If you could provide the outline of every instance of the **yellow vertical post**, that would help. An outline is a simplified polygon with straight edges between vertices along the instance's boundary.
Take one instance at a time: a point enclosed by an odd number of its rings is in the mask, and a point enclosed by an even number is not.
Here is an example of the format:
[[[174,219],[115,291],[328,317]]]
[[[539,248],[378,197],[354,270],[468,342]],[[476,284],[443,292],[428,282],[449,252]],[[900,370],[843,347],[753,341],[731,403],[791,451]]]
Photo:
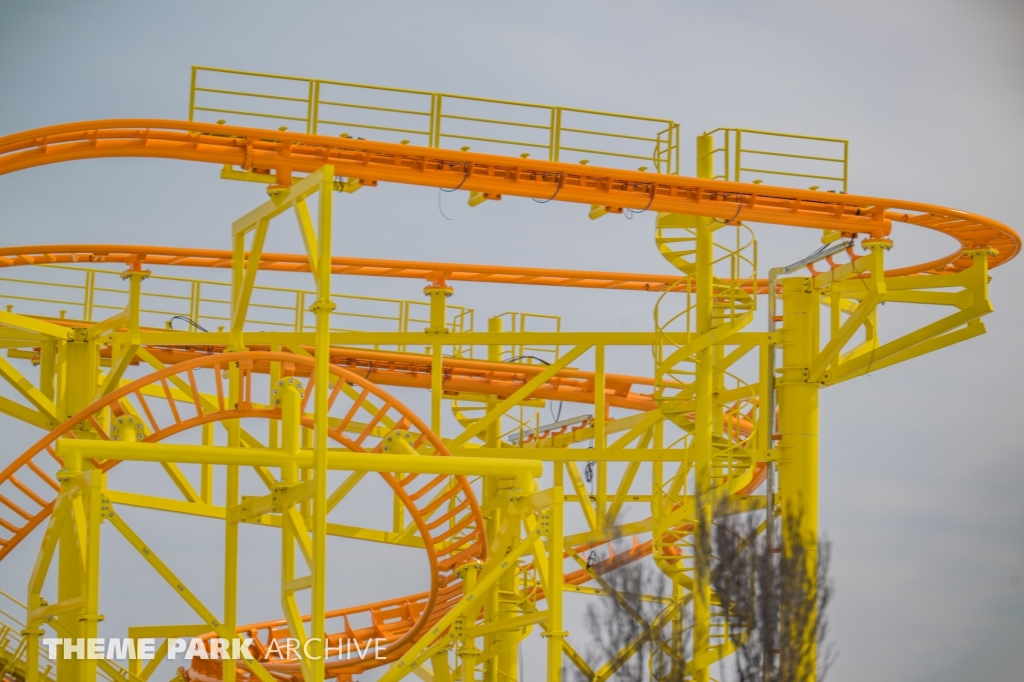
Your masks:
[[[783,320],[782,337],[782,365],[778,385],[779,423],[779,492],[783,507],[783,529],[792,528],[793,524],[784,522],[796,518],[800,531],[816,539],[818,499],[818,403],[820,386],[806,381],[808,370],[819,344],[819,307],[818,294],[812,287],[812,279],[797,277],[782,279]]]
[[[434,682],[452,682],[451,670],[449,664],[448,649],[443,649],[433,655],[431,659],[432,665],[433,678]]]
[[[313,446],[313,438],[312,429],[307,427],[303,427],[301,432],[302,448],[311,450]],[[312,522],[312,500],[306,500],[300,504],[303,519],[309,527]],[[300,481],[312,480],[312,471],[309,467],[304,467],[299,470]]]
[[[272,419],[268,421],[268,435],[267,446],[272,449],[278,447],[280,427],[279,421]],[[281,362],[270,362],[270,368],[269,383],[271,390],[278,386],[278,382],[281,377]],[[270,347],[271,352],[281,352],[283,347],[279,344],[271,344]],[[273,399],[269,402],[273,403]]]
[[[440,342],[441,336],[448,333],[448,328],[446,322],[446,301],[453,293],[453,289],[442,283],[436,283],[425,287],[424,294],[429,298],[430,312],[429,316],[430,320],[426,333],[433,337],[435,341],[432,345],[431,378],[431,429],[440,437],[442,426],[443,363],[443,346]]]
[[[81,570],[81,556],[78,549],[73,520],[69,519],[61,529],[58,550],[58,570],[57,593],[59,603],[81,597],[84,589],[84,577]],[[83,637],[82,630],[83,623],[80,619],[85,609],[74,609],[58,616],[58,620],[67,637],[73,639]],[[76,681],[81,679],[81,662],[73,659],[69,661],[60,656],[57,661],[56,671],[58,679]]]
[[[85,608],[80,620],[82,621],[81,634],[87,640],[98,637],[98,624],[103,618],[99,611],[100,553],[100,531],[102,519],[101,512],[104,490],[104,472],[86,463],[86,468],[91,469],[88,474],[88,486],[85,504],[87,534],[85,588]],[[86,658],[83,662],[83,679],[87,682],[92,682],[96,679],[97,669],[97,659]]]
[[[69,341],[60,343],[58,347],[57,407],[59,419],[65,419],[77,413],[91,403],[98,381],[98,353],[95,343],[88,340],[86,328],[76,330]],[[81,598],[87,600],[88,581],[79,544],[74,520],[70,518],[60,528],[57,550],[57,597],[60,602]],[[87,604],[56,616],[67,637],[73,639],[85,637]],[[88,467],[83,464],[81,458],[72,456],[65,461],[63,470],[57,475],[62,484],[62,494],[74,496],[78,478]],[[85,673],[84,661],[59,657],[56,663],[57,679],[75,682],[82,680]],[[84,423],[74,429],[76,436],[88,439],[95,436],[92,424]],[[87,515],[81,521],[88,524],[87,512],[79,505],[79,510]]]
[[[282,506],[281,602],[292,636],[298,640],[300,646],[304,646],[306,642],[300,611],[294,596],[297,588],[294,582],[295,578],[296,540],[295,528],[291,520],[291,507]],[[296,457],[300,451],[301,429],[301,397],[298,378],[289,378],[275,382],[281,413],[281,450]],[[298,481],[298,469],[294,462],[289,462],[281,466],[279,485],[274,489],[284,492]],[[308,676],[313,662],[303,657],[300,662],[304,676]]]
[[[501,635],[491,634],[484,638],[484,650],[488,657],[484,671],[485,682],[501,682],[500,662],[490,655]],[[485,527],[488,546],[493,546],[501,525],[504,506],[499,506],[485,515]],[[500,607],[499,598],[500,587],[488,591],[484,602],[485,618],[489,621],[497,618]],[[493,499],[499,495],[499,482],[497,476],[485,476],[483,480],[483,499],[488,500]],[[485,432],[486,446],[492,448],[499,446],[501,431],[501,419],[488,426]],[[488,360],[499,363],[502,359],[502,345],[491,343],[488,347]],[[503,332],[503,321],[501,317],[493,317],[488,320],[488,333],[499,333]],[[500,403],[500,398],[489,396],[486,403],[486,410],[490,411]]]
[[[239,524],[237,517],[227,513],[225,523],[224,570],[224,606],[223,623],[226,631],[232,632],[236,630]],[[225,509],[229,510],[239,505],[239,469],[237,465],[227,465],[226,470],[225,495]],[[241,395],[240,384],[240,369],[237,362],[229,362],[229,403],[233,405],[239,401]],[[226,421],[228,447],[240,447],[240,424],[238,419]],[[222,679],[226,682],[236,682],[236,668],[232,662],[224,661]]]
[[[55,396],[55,385],[54,381],[55,375],[56,349],[56,343],[52,342],[43,342],[40,347],[40,363],[39,370],[40,374],[39,387],[40,392],[46,397],[52,401]]]
[[[549,519],[549,582],[545,596],[548,609],[547,630],[544,634],[547,638],[547,682],[560,682],[562,670],[563,642],[567,634],[563,629],[563,582],[564,578],[563,555],[564,551],[563,536],[564,493],[562,487],[556,485],[553,489],[553,503],[548,511]]]
[[[476,645],[473,631],[475,624],[475,611],[470,610],[460,616],[456,623],[456,631],[461,641],[461,646],[458,651],[461,659],[461,682],[476,682],[476,665],[481,653]],[[457,575],[462,578],[464,598],[471,593],[476,584],[477,578],[482,567],[481,562],[474,562],[463,565],[456,570]]]
[[[595,350],[594,407],[594,447],[599,450],[603,450],[606,446],[606,386],[605,363],[605,345],[596,345]],[[608,466],[606,461],[598,460],[596,467],[596,518],[599,526],[604,524],[607,511],[607,474]]]
[[[239,522],[234,514],[228,513],[225,518],[223,623],[226,630],[232,632],[236,629]],[[245,276],[245,232],[240,232],[233,237],[233,250],[231,284],[231,337],[228,352],[237,352],[245,350],[242,335],[243,322],[235,325],[236,311],[244,286]],[[227,465],[225,484],[225,509],[230,510],[239,504],[239,470],[237,465]],[[237,405],[240,398],[240,371],[237,362],[229,362],[228,369],[229,388],[229,404]],[[241,443],[241,426],[239,420],[227,420],[224,425],[227,432],[227,443],[229,447],[239,447]],[[222,678],[224,682],[236,682],[236,668],[233,662],[225,661],[222,665]],[[212,483],[212,471],[206,479]]]
[[[814,567],[817,558],[818,512],[819,385],[807,381],[810,366],[819,347],[819,296],[811,278],[794,277],[782,280],[783,321],[782,336],[782,364],[777,386],[779,417],[779,494],[782,504],[783,549],[787,552],[796,541],[805,544],[809,566]],[[816,651],[812,640],[809,655],[810,682],[814,680]],[[792,537],[795,530],[799,537]]]
[[[201,464],[200,496],[205,504],[212,504],[214,481],[214,469],[212,464]],[[205,447],[214,445],[214,424],[211,423],[202,425],[202,443]]]
[[[711,470],[714,427],[714,348],[709,346],[697,352],[695,379],[695,412],[693,442],[693,458],[695,463],[696,527],[694,546],[693,661],[700,660],[710,647],[711,590],[710,585],[711,552],[710,535],[712,512],[710,501]],[[713,223],[705,219],[698,222],[696,246],[696,330],[698,337],[711,332],[713,327]],[[714,142],[710,136],[700,136],[697,140],[697,177],[713,177],[712,151]],[[694,682],[709,682],[708,667],[695,667],[692,674]]]
[[[313,660],[311,682],[324,682],[323,646],[325,634],[326,563],[327,499],[328,387],[330,371],[330,316],[335,307],[331,297],[332,211],[334,171],[333,165],[324,165],[321,170],[322,175],[318,198],[318,238],[317,299],[313,307],[316,323],[315,339],[314,394],[314,439],[312,546],[312,580],[310,624],[311,652]]]
[[[225,517],[223,620],[224,629],[234,633],[237,623],[237,597],[239,522],[237,515],[228,512]],[[235,319],[240,315],[237,310],[245,284],[245,232],[240,232],[233,237],[233,250],[231,284],[231,338],[227,353],[245,351],[242,334],[244,320],[236,324]],[[231,510],[237,507],[240,501],[239,480],[239,469],[237,465],[227,465],[225,481],[225,510]],[[241,370],[238,362],[228,362],[228,384],[229,404],[237,405],[241,397]],[[241,425],[239,420],[233,419],[223,423],[227,433],[227,443],[229,447],[241,447]],[[222,681],[235,682],[237,675],[236,664],[226,659],[222,665]],[[212,486],[212,469],[207,474],[206,482]]]

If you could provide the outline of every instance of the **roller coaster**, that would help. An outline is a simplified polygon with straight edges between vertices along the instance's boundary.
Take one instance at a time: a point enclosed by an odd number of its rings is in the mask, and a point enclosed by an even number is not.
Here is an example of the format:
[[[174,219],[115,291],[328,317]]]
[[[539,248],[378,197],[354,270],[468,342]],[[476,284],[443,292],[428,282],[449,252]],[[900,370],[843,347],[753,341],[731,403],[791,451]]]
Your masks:
[[[0,175],[63,162],[105,158],[161,158],[216,165],[225,180],[263,185],[268,198],[224,230],[224,250],[142,245],[80,244],[0,247],[0,321],[1,414],[41,433],[28,450],[7,456],[0,477],[0,561],[35,533],[42,537],[27,589],[5,579],[0,640],[0,666],[5,680],[149,680],[175,637],[253,641],[252,658],[194,658],[176,673],[184,681],[350,680],[372,670],[385,682],[416,676],[428,682],[520,680],[519,645],[536,631],[545,639],[547,681],[556,682],[568,664],[593,681],[609,680],[634,655],[684,656],[687,680],[708,682],[714,663],[732,654],[745,626],[711,590],[711,547],[701,540],[721,510],[759,511],[812,539],[817,537],[819,390],[980,335],[989,311],[989,270],[1017,256],[1022,244],[1014,230],[992,219],[939,206],[846,193],[848,145],[842,140],[724,128],[697,136],[695,175],[680,175],[679,125],[670,120],[410,90],[194,67],[188,120],[100,120],[53,126],[0,137]],[[436,188],[498,211],[505,197],[580,204],[593,220],[622,216],[648,222],[655,246],[676,272],[670,275],[338,257],[332,218],[351,192],[381,192],[390,183]],[[647,647],[644,633],[597,667],[571,645],[564,624],[564,597],[608,598],[602,574],[637,560],[652,560],[672,586],[662,601],[681,645],[673,653]],[[153,661],[47,657],[42,638],[97,638],[103,614],[99,577],[126,569],[100,561],[103,525],[123,538],[152,570],[155,599],[180,599],[196,614],[194,624],[160,624],[160,608],[140,606],[126,637],[159,641]],[[634,292],[655,314],[651,331],[566,331],[557,317],[520,311],[490,316],[478,331],[474,311],[448,301],[462,282],[499,286],[579,288],[599,303],[603,290]],[[423,558],[425,589],[354,607],[327,603],[328,546],[341,540],[368,553],[383,544]],[[161,556],[129,522],[135,508],[202,519],[209,533],[198,542],[220,550],[223,604],[206,604],[185,583],[175,556]],[[238,623],[241,525],[262,526],[263,552],[280,563],[280,612],[254,625]],[[818,231],[822,248],[759,279],[753,222]],[[893,222],[940,232],[956,245],[946,257],[887,269]],[[423,283],[425,300],[382,299],[337,293],[348,277],[387,277]],[[885,335],[878,311],[886,303],[942,311],[912,332]],[[609,372],[608,349],[651,352],[649,376]],[[344,641],[383,642],[379,658],[341,655]],[[265,252],[270,232],[291,234],[296,253]],[[198,268],[230,271],[229,282],[170,275]],[[262,272],[307,283],[308,289],[256,284]],[[767,305],[767,329],[753,330],[758,301]],[[291,637],[307,655],[276,645]],[[805,145],[841,149],[830,157]]]

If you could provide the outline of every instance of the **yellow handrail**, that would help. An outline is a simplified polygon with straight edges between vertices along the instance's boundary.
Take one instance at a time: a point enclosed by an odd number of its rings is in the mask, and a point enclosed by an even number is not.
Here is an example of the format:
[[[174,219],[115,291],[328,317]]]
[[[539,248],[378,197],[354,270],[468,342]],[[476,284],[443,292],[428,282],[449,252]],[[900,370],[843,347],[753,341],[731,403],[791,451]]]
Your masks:
[[[83,322],[95,322],[125,308],[128,292],[118,270],[60,265],[40,265],[27,268],[28,273],[38,268],[84,275],[81,283],[0,276],[0,305],[33,315],[74,319]],[[171,326],[176,317],[201,326],[226,325],[230,322],[229,283],[169,276],[150,276],[142,289],[140,312],[149,317],[149,327]],[[430,303],[423,301],[334,293],[332,297],[338,307],[332,313],[332,331],[378,331],[413,332],[425,330],[430,324]],[[271,286],[255,286],[246,323],[250,327],[302,332],[314,329],[315,325],[306,321],[308,306],[316,298],[312,291]],[[454,333],[474,331],[475,311],[471,308],[448,304],[446,320],[449,330]],[[526,319],[551,319],[556,331],[560,331],[561,317],[534,313],[514,312],[511,331],[535,331]],[[557,359],[558,347],[517,347],[519,355],[531,352],[550,353]],[[455,346],[453,352],[457,357],[473,358],[473,346]],[[393,348],[401,352],[412,352],[412,346],[404,344]],[[174,285],[186,285],[188,293],[174,293]],[[111,286],[104,286],[103,278],[109,278]],[[69,310],[81,313],[68,315]]]
[[[623,159],[648,161],[658,173],[679,174],[679,126],[674,120],[481,97],[200,66],[193,66],[189,102],[189,121],[197,120],[197,114],[258,119],[244,123],[263,126],[267,120],[285,124],[301,122],[306,133],[350,135],[350,130],[420,137],[425,146],[441,147],[443,141],[489,145],[513,146],[526,150],[547,149],[549,161],[574,161],[582,154],[597,155],[607,165]],[[331,107],[347,109],[350,113],[371,112],[378,115],[371,123],[352,116],[331,117]],[[402,103],[391,106],[366,97],[402,98]],[[520,130],[525,136],[512,138],[498,131]],[[269,109],[251,109],[252,101],[268,102]],[[591,125],[563,125],[565,116]],[[532,120],[522,118],[532,111],[546,115]],[[564,135],[577,138],[577,144],[563,144]],[[419,126],[425,116],[429,123],[425,130]],[[500,115],[489,115],[496,106]],[[335,96],[339,88],[344,97]],[[293,92],[282,91],[291,85]]]
[[[778,178],[797,178],[823,181],[836,184],[825,189],[847,193],[848,174],[849,144],[847,140],[836,138],[793,134],[741,128],[718,128],[704,134],[716,138],[716,147],[709,153],[713,156],[717,155],[721,163],[715,162],[717,168],[723,169],[714,178],[733,181],[761,180],[755,174],[772,176],[772,184],[778,184]],[[815,149],[836,150],[835,155],[830,156],[819,153],[809,154],[744,147],[744,135],[748,143],[752,136],[756,139],[767,137],[788,140],[801,140],[812,144]],[[765,168],[746,165],[743,158],[748,155],[787,160],[791,165]],[[832,172],[838,165],[842,171],[837,174]]]

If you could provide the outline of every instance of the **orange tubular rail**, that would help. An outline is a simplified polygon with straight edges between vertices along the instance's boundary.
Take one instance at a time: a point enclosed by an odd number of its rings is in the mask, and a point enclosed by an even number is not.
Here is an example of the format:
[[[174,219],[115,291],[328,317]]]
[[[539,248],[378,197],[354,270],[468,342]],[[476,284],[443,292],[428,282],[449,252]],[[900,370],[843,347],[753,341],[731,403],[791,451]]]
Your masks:
[[[60,437],[75,437],[74,428],[87,424],[99,439],[112,440],[114,433],[97,418],[108,406],[118,415],[129,409],[125,401],[134,401],[130,409],[140,416],[144,442],[156,442],[193,428],[220,421],[246,418],[281,419],[280,407],[258,407],[251,402],[251,376],[257,363],[278,362],[305,368],[315,363],[311,357],[278,352],[247,351],[235,354],[201,357],[151,373],[113,391],[52,430],[0,472],[0,502],[18,514],[17,522],[4,521],[0,535],[0,561],[51,513],[59,487],[52,460],[60,464],[53,445]],[[399,479],[386,471],[379,474],[401,500],[422,539],[429,565],[430,590],[415,597],[415,608],[398,609],[377,605],[382,622],[378,635],[388,641],[388,661],[400,654],[422,629],[445,613],[461,596],[461,585],[453,570],[464,562],[486,558],[483,516],[470,484],[464,476],[407,475]],[[394,425],[391,430],[411,427],[419,434],[412,447],[432,444],[435,456],[449,456],[446,445],[413,412],[369,380],[334,365],[329,370],[336,382],[328,401],[329,409],[341,405],[345,418],[327,435],[346,450],[371,454],[381,451],[384,437],[372,437],[372,430],[390,414]],[[374,419],[356,436],[346,435],[345,428],[370,395],[381,402]],[[241,371],[240,400],[235,405],[226,399],[223,372],[231,363],[238,363]],[[186,411],[176,403],[168,386],[168,379],[182,377],[191,388],[192,409]],[[197,388],[197,371],[206,370],[217,386],[215,403],[204,405]],[[32,490],[24,481],[36,483],[47,495],[31,493],[33,507],[25,509],[10,502],[9,490]],[[157,420],[159,398],[145,399],[141,390],[148,385],[162,385],[170,419],[163,415]],[[353,387],[360,396],[350,400],[339,390],[343,384]],[[106,471],[120,463],[116,459],[92,463]],[[302,409],[313,394],[307,384]],[[312,417],[303,416],[303,426],[313,428]],[[383,627],[383,619],[390,621],[390,627]]]
[[[662,292],[666,290],[679,291],[693,290],[685,284],[690,278],[677,275],[667,275],[448,263],[345,257],[332,257],[332,274],[343,275],[421,279],[433,283],[452,281],[516,284],[614,290]],[[79,244],[75,245],[42,245],[0,248],[0,268],[28,265],[114,263],[231,269],[232,252],[227,250],[128,245]],[[257,268],[266,271],[289,272],[309,272],[309,258],[303,254],[262,253]]]
[[[104,157],[144,157],[167,158],[236,166],[257,172],[274,173],[279,184],[290,185],[293,172],[312,172],[329,163],[337,176],[372,183],[381,181],[577,203],[704,216],[728,222],[741,221],[789,225],[881,237],[889,234],[892,221],[914,224],[946,234],[960,242],[956,251],[941,259],[891,271],[890,275],[953,272],[968,268],[972,261],[963,251],[988,247],[995,251],[988,264],[993,268],[1013,258],[1021,249],[1021,239],[1013,230],[995,220],[957,210],[922,203],[677,176],[379,142],[240,127],[158,119],[121,119],[64,124],[0,137],[0,175],[57,162]]]

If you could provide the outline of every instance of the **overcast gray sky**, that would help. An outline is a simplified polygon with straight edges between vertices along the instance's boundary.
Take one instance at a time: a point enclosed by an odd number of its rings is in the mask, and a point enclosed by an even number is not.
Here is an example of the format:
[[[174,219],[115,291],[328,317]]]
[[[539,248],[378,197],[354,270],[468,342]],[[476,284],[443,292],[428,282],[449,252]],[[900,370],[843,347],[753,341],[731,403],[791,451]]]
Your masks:
[[[1020,190],[1024,180],[1024,4],[1007,0],[863,0],[856,2],[607,2],[179,2],[0,2],[0,135],[75,120],[130,117],[185,118],[190,65],[199,64],[564,105],[671,118],[682,125],[684,172],[690,171],[694,135],[723,125],[848,138],[851,142],[851,192],[938,203],[987,215],[1020,229],[1024,222]],[[1023,308],[1020,259],[992,273],[995,313],[986,320],[988,335],[826,391],[822,397],[821,523],[834,543],[838,596],[831,616],[840,654],[833,680],[1017,681],[1024,666],[1024,467],[1021,444]],[[449,222],[438,213],[436,191],[389,186],[353,195],[336,215],[336,254],[669,273],[653,244],[651,221],[607,218],[591,223],[581,207],[508,200],[471,210],[453,195],[445,197]],[[40,168],[0,178],[0,244],[116,242],[227,247],[229,222],[262,200],[255,186],[218,181],[215,168],[165,161],[109,160]],[[547,290],[502,290],[458,286],[456,301],[491,314],[511,308],[562,313],[569,329],[649,329],[651,300],[623,294],[600,300]],[[771,228],[759,230],[762,271],[800,257],[816,247],[813,231]],[[897,230],[892,262],[917,262],[949,251],[949,243]],[[0,568],[0,588],[22,591],[33,549],[30,542]],[[347,291],[414,298],[420,284],[347,280],[337,285]],[[0,466],[18,455],[36,434],[12,427],[0,452]],[[382,557],[367,568],[366,590],[388,596]],[[526,679],[540,679],[540,659],[530,659]],[[106,574],[105,595],[123,579]]]

